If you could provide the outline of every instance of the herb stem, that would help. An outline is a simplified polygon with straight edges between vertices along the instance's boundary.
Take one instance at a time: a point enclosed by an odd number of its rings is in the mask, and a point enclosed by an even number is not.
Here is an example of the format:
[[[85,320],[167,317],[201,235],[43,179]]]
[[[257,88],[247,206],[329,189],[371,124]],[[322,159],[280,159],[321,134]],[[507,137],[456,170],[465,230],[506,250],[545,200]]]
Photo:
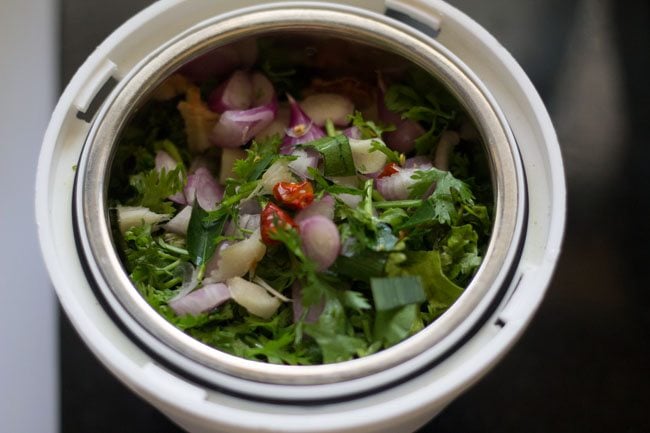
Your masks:
[[[423,200],[417,199],[413,199],[411,200],[401,200],[389,201],[375,202],[374,204],[375,208],[404,208],[417,207],[422,204]]]
[[[188,251],[187,250],[167,243],[161,238],[157,239],[161,247],[171,252],[176,253],[176,254],[185,256],[189,255]]]

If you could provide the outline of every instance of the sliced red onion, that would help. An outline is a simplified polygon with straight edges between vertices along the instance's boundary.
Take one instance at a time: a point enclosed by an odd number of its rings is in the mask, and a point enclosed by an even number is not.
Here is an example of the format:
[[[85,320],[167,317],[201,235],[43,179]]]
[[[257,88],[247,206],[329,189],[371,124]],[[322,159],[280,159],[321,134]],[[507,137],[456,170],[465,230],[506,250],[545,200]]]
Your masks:
[[[253,99],[253,88],[250,73],[241,70],[234,72],[231,76],[211,93],[208,99],[208,105],[211,110],[220,113],[230,110],[242,110],[247,109],[251,106]]]
[[[323,271],[333,264],[339,254],[341,246],[339,233],[337,228],[333,221],[322,215],[315,215],[301,221],[298,225],[301,235],[301,239],[302,245],[305,255],[311,259],[317,264],[318,270]]]
[[[240,230],[245,230],[253,232],[260,227],[260,221],[261,217],[259,213],[255,214],[251,214],[240,212],[238,220],[236,225],[233,220],[228,221],[224,228],[224,235],[229,236],[242,236],[242,231]]]
[[[316,304],[309,307],[307,312],[303,318],[304,308],[302,301],[302,285],[296,280],[292,286],[292,297],[293,303],[292,303],[294,323],[299,321],[302,317],[304,323],[313,323],[317,322],[325,306],[325,301],[323,300]]]
[[[356,208],[361,202],[362,200],[362,196],[358,195],[345,193],[340,193],[342,194],[336,194],[336,198],[348,206],[352,208]]]
[[[289,95],[287,95],[290,105],[290,115],[289,126],[286,130],[286,135],[284,139],[280,150],[282,154],[291,154],[297,144],[301,144],[309,142],[325,136],[325,132],[312,121],[300,107],[298,103]]]
[[[212,310],[225,302],[231,298],[231,294],[228,286],[222,283],[209,284],[181,298],[169,302],[169,305],[178,316],[189,314],[196,315]]]
[[[201,208],[207,211],[216,209],[216,204],[220,202],[223,196],[223,188],[217,182],[206,168],[201,167],[192,174],[188,176],[187,183],[184,190],[185,197],[187,204],[193,204],[195,200]]]
[[[434,166],[440,170],[447,171],[449,170],[450,159],[454,148],[460,141],[459,134],[454,131],[444,131],[441,135],[436,147],[434,158]]]
[[[249,141],[259,132],[266,128],[274,119],[277,109],[277,105],[274,101],[269,104],[245,110],[223,112],[212,132],[210,138],[213,143],[219,147],[238,147],[244,145]]]
[[[242,214],[240,217],[240,227],[246,230],[252,231],[256,230],[260,227],[261,219],[260,214]]]
[[[422,156],[417,156],[406,159],[404,164],[404,168],[416,168],[420,170],[426,170],[432,168],[433,166],[431,159],[427,156],[421,155]]]
[[[278,135],[282,137],[286,134],[286,130],[289,124],[290,112],[288,104],[278,104],[278,109],[275,117],[272,123],[263,130],[256,134],[255,138],[259,140],[268,138],[275,135]]]
[[[378,81],[377,104],[377,113],[381,121],[388,124],[396,125],[402,121],[401,116],[397,113],[391,111],[386,107],[385,102],[385,98],[386,88],[385,84],[381,75],[378,75]]]
[[[161,171],[164,169],[168,172],[174,170],[177,166],[177,161],[173,158],[164,150],[160,150],[156,153],[155,160],[155,168],[157,171]]]
[[[353,114],[354,110],[354,105],[350,99],[343,95],[331,93],[318,93],[307,96],[300,104],[301,108],[314,123],[319,126],[323,126],[327,120],[331,120],[336,126],[344,126],[349,124],[350,120],[349,116]]]
[[[317,168],[319,163],[320,155],[318,152],[312,149],[296,149],[291,153],[298,158],[288,163],[288,167],[292,172],[302,179],[311,178],[308,172],[308,168]]]
[[[387,200],[401,200],[409,198],[409,187],[416,182],[410,177],[418,170],[414,168],[409,169],[402,169],[390,176],[381,177],[376,180],[376,187],[380,194]]]
[[[168,232],[175,233],[181,235],[186,235],[188,226],[192,211],[192,206],[185,206],[181,211],[162,227]]]
[[[378,86],[377,109],[380,120],[385,123],[394,125],[397,130],[385,133],[382,137],[390,148],[399,152],[407,153],[413,150],[415,145],[414,140],[423,135],[426,131],[419,123],[409,119],[402,119],[400,115],[391,111],[386,107],[384,98],[386,89],[383,81],[380,75],[378,82]]]
[[[266,105],[272,102],[276,97],[275,90],[270,80],[263,74],[259,72],[254,72],[251,77],[252,97],[252,106]]]
[[[239,209],[240,213],[245,214],[261,214],[262,209],[257,199],[252,198],[250,199],[243,200],[240,202]]]
[[[199,155],[194,157],[191,161],[188,171],[189,174],[195,173],[198,169],[203,168],[207,169],[212,172],[217,171],[218,167],[214,157],[211,158],[203,155]]]
[[[426,131],[420,124],[412,120],[407,119],[399,122],[396,126],[396,130],[383,134],[386,144],[393,150],[403,153],[410,153],[415,147],[415,140],[424,134]]]
[[[361,139],[361,131],[355,126],[351,126],[353,127],[346,128],[342,133],[349,138],[354,139]]]
[[[294,218],[294,221],[299,224],[303,221],[313,216],[319,215],[327,218],[333,221],[335,209],[335,199],[330,195],[324,195],[320,200],[314,201],[308,206],[297,213]]]

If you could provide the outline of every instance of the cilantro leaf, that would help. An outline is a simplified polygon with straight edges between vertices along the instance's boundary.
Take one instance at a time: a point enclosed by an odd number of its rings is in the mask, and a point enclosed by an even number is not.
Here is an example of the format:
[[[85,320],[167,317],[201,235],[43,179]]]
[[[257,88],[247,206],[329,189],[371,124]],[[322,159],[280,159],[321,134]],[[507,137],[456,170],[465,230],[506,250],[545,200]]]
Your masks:
[[[448,307],[459,297],[463,290],[462,288],[454,283],[443,273],[440,253],[434,250],[432,251],[411,251],[404,253],[396,253],[390,254],[386,266],[386,273],[390,276],[418,275],[421,279],[428,296],[429,301],[438,303]]]
[[[433,184],[436,188],[427,199],[420,205],[412,216],[398,228],[402,229],[409,228],[432,221],[450,225],[458,218],[458,205],[473,205],[474,198],[471,190],[467,184],[456,178],[449,172],[439,170],[434,168],[423,171],[416,171],[412,177],[415,182],[409,189],[411,199],[425,196]]]
[[[281,139],[279,135],[275,135],[261,141],[253,140],[250,148],[246,150],[247,154],[246,158],[235,161],[233,171],[239,181],[244,182],[249,182],[257,180],[268,167],[280,157],[279,152],[279,148],[281,143]]]
[[[340,362],[352,359],[362,351],[367,349],[367,344],[364,339],[353,335],[347,321],[345,312],[342,303],[336,298],[331,298],[327,302],[324,310],[316,323],[312,324],[305,324],[304,329],[306,334],[315,339],[321,350],[323,359],[323,363],[329,363]]]
[[[384,347],[389,347],[398,343],[413,333],[416,326],[417,326],[419,313],[417,304],[411,304],[389,310],[377,312],[374,325],[374,338],[382,342]]]
[[[482,260],[479,254],[477,243],[478,241],[478,235],[472,226],[468,224],[466,225],[452,227],[450,232],[444,243],[440,256],[441,260],[441,265],[444,272],[451,280],[462,282],[466,281],[470,278],[481,263]]]
[[[360,131],[362,139],[381,138],[384,132],[388,132],[395,131],[396,127],[393,125],[386,125],[372,121],[366,120],[363,117],[362,112],[356,111],[351,115],[349,117],[353,125]]]
[[[172,202],[167,199],[183,189],[185,182],[184,170],[182,166],[177,166],[175,169],[168,171],[164,169],[160,170],[153,169],[136,174],[130,177],[130,185],[136,190],[138,195],[135,200],[134,204],[146,207],[155,213],[171,214],[176,211]]]
[[[382,142],[374,139],[371,143],[371,148],[370,152],[378,151],[385,154],[387,157],[387,161],[395,163],[401,165],[404,163],[405,159],[404,155],[389,148],[386,144]]]
[[[189,256],[178,249],[168,249],[154,239],[151,225],[146,224],[130,228],[124,235],[125,248],[124,253],[126,267],[133,282],[138,285],[152,286],[164,290],[169,290],[182,282],[183,266],[189,260]]]

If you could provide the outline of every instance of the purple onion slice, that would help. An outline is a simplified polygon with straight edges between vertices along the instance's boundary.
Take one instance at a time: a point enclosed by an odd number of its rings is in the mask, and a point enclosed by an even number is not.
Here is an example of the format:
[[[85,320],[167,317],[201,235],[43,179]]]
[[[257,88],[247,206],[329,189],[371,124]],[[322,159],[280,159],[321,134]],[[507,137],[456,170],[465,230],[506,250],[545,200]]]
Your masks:
[[[182,297],[169,302],[169,305],[176,314],[180,316],[189,314],[196,315],[212,310],[225,302],[231,298],[231,294],[228,286],[222,283],[216,283],[214,284],[209,284]]]
[[[253,88],[250,73],[239,70],[234,72],[231,76],[213,91],[208,98],[208,105],[211,110],[220,113],[230,110],[242,110],[247,109],[251,106],[253,99]]]
[[[341,248],[340,237],[337,227],[331,219],[321,215],[315,215],[301,221],[298,225],[300,230],[302,245],[305,255],[311,259],[317,264],[318,270],[322,271],[330,267],[334,262],[338,256]]]
[[[289,126],[286,130],[286,134],[281,147],[281,153],[286,155],[292,153],[296,145],[306,143],[321,138],[325,136],[325,132],[313,122],[301,108],[294,98],[287,94],[290,105],[290,115]]]
[[[208,169],[201,167],[192,174],[188,176],[187,183],[184,190],[185,197],[187,204],[192,204],[196,200],[200,207],[207,211],[214,210],[223,197],[223,188],[217,182],[211,174]]]
[[[210,138],[213,143],[219,147],[238,147],[244,145],[249,141],[259,132],[266,128],[273,120],[277,111],[277,103],[274,101],[266,105],[253,108],[246,110],[231,110],[223,112],[212,132]]]

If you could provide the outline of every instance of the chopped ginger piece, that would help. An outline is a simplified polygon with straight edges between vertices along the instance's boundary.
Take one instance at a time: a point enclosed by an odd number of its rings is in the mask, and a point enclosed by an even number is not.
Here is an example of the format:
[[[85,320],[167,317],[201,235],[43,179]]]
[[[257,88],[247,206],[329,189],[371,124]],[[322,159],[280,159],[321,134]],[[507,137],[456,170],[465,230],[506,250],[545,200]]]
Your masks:
[[[152,95],[152,99],[159,101],[166,101],[174,98],[177,96],[185,94],[192,85],[188,79],[179,74],[174,74],[168,78],[159,86],[155,90]]]
[[[209,136],[219,118],[218,114],[211,111],[201,99],[199,87],[192,86],[187,89],[186,96],[186,101],[182,101],[178,104],[178,108],[184,120],[189,149],[191,153],[198,154],[203,152],[212,147]]]

